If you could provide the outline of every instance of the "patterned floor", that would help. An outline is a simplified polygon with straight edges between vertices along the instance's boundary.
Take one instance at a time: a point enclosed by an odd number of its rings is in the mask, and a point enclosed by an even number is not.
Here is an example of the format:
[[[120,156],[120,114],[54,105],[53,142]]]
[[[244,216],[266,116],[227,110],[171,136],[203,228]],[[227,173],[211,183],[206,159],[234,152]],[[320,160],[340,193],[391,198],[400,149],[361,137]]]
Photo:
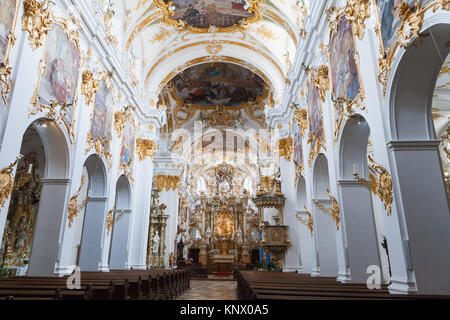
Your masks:
[[[176,299],[178,300],[237,300],[237,285],[236,281],[230,281],[198,280],[191,280],[190,284],[191,288],[189,289],[183,294]]]

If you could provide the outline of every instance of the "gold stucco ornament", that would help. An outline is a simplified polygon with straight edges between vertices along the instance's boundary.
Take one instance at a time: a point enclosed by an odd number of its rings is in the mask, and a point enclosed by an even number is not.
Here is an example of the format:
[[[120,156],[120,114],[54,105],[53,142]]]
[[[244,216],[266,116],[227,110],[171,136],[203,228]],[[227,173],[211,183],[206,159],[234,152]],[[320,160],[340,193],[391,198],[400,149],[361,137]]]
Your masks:
[[[13,190],[14,184],[13,169],[18,162],[19,158],[16,159],[16,160],[7,167],[1,170],[0,173],[0,209],[1,209],[6,201],[10,196]]]

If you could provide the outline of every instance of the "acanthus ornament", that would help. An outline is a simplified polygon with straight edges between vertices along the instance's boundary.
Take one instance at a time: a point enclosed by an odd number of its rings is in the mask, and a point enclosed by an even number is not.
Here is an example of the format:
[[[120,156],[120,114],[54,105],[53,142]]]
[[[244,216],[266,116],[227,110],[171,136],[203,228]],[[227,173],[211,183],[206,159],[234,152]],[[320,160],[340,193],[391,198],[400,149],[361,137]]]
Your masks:
[[[300,222],[308,228],[312,238],[313,234],[313,228],[314,230],[313,224],[313,219],[312,215],[308,210],[306,206],[304,206],[306,214],[308,215],[308,219],[304,219],[297,213],[296,217],[299,222]]]
[[[387,215],[391,217],[392,210],[391,208],[393,200],[393,193],[392,180],[391,176],[387,170],[383,167],[375,162],[373,158],[369,155],[368,157],[370,166],[369,169],[371,172],[369,175],[369,180],[362,178],[356,173],[354,174],[354,178],[361,184],[369,190],[375,195],[378,196],[383,203],[387,211]]]
[[[409,7],[409,5],[404,2],[396,7],[399,11],[398,16],[402,21],[402,22],[397,29],[396,35],[397,37],[397,41],[401,47],[406,48],[412,43],[412,40],[419,36],[420,31],[422,27],[424,16],[424,11],[419,1],[417,1],[413,6]]]
[[[22,30],[28,32],[28,39],[33,50],[37,49],[39,47],[43,44],[44,37],[52,27],[53,21],[52,12],[48,5],[48,1],[39,2],[36,0],[24,0],[24,8],[22,20]]]
[[[314,201],[314,205],[325,214],[331,217],[336,225],[336,228],[339,232],[340,218],[340,210],[338,201],[336,199],[331,193],[329,189],[327,189],[327,192],[331,201],[331,208],[326,208],[322,205],[316,201]]]
[[[329,70],[328,66],[324,65],[320,65],[318,69],[314,82],[319,91],[321,100],[324,104],[325,103],[326,97],[326,93],[329,89],[330,88],[329,83],[329,78],[328,73],[329,75]]]
[[[90,105],[95,102],[95,98],[97,90],[99,87],[99,81],[94,77],[93,72],[89,70],[85,70],[82,75],[82,84],[81,91],[84,96],[85,96],[87,105]]]
[[[12,81],[10,78],[12,70],[12,66],[9,66],[9,62],[4,63],[0,61],[0,91],[1,97],[5,105],[7,101],[7,97],[11,87]]]
[[[148,156],[153,160],[155,154],[158,149],[158,145],[155,141],[147,139],[137,138],[136,141],[136,150],[138,157],[139,161],[142,161]]]
[[[293,140],[291,136],[288,137],[283,139],[280,139],[278,143],[279,149],[279,157],[283,157],[287,160],[285,161],[291,161],[293,152]]]
[[[108,211],[107,216],[107,234],[109,235],[113,226],[114,222],[114,216],[115,206],[110,210]]]
[[[87,197],[79,206],[78,203],[78,198],[84,185],[84,177],[82,174],[81,179],[80,187],[75,194],[75,195],[70,198],[68,206],[68,220],[69,228],[71,228],[74,220],[80,210],[85,207],[88,201],[89,197]]]
[[[366,29],[365,20],[370,17],[370,0],[348,0],[345,9],[345,14],[348,20],[352,23],[355,33],[360,40],[364,39],[365,29]]]
[[[298,124],[301,131],[302,136],[304,136],[306,129],[307,131],[308,125],[308,120],[307,109],[301,108],[300,108],[298,104],[294,104],[293,118],[295,119]]]
[[[14,186],[14,184],[13,169],[18,162],[19,160],[19,156],[15,161],[5,168],[0,171],[0,209],[1,209],[6,201],[10,196],[13,190]]]
[[[128,106],[124,108],[124,110],[117,111],[114,115],[114,127],[117,132],[119,139],[121,138],[122,132],[128,117],[134,119],[132,112],[133,109],[134,111],[134,107],[130,106]]]
[[[181,181],[180,176],[170,175],[164,175],[158,174],[153,177],[156,188],[157,187],[160,192],[164,190],[171,191],[169,190],[174,190],[174,191],[178,189]]]

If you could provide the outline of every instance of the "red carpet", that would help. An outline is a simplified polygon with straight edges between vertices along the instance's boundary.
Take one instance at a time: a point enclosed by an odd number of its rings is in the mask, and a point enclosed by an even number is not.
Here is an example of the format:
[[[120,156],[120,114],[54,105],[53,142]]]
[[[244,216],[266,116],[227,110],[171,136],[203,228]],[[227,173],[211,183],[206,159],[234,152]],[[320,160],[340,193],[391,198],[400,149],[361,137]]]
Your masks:
[[[215,275],[217,277],[229,277],[231,274],[232,273],[226,272],[216,272]]]

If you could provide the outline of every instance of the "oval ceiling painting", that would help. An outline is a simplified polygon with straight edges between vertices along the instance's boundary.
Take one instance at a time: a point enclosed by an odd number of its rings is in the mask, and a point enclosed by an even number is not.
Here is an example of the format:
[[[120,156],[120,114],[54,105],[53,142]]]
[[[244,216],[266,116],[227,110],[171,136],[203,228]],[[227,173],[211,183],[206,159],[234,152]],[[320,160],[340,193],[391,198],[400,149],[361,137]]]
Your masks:
[[[258,1],[242,0],[155,0],[156,4],[165,10],[167,20],[177,23],[181,22],[195,29],[208,29],[212,26],[222,29],[230,28],[242,22],[249,22],[260,17],[257,8]]]
[[[217,106],[237,107],[245,103],[257,101],[257,97],[264,97],[266,93],[266,87],[263,79],[251,71],[243,67],[237,65],[226,63],[208,63],[194,66],[185,70],[170,80],[173,85],[174,93],[177,98],[182,99],[185,104],[194,104],[202,107]]]

